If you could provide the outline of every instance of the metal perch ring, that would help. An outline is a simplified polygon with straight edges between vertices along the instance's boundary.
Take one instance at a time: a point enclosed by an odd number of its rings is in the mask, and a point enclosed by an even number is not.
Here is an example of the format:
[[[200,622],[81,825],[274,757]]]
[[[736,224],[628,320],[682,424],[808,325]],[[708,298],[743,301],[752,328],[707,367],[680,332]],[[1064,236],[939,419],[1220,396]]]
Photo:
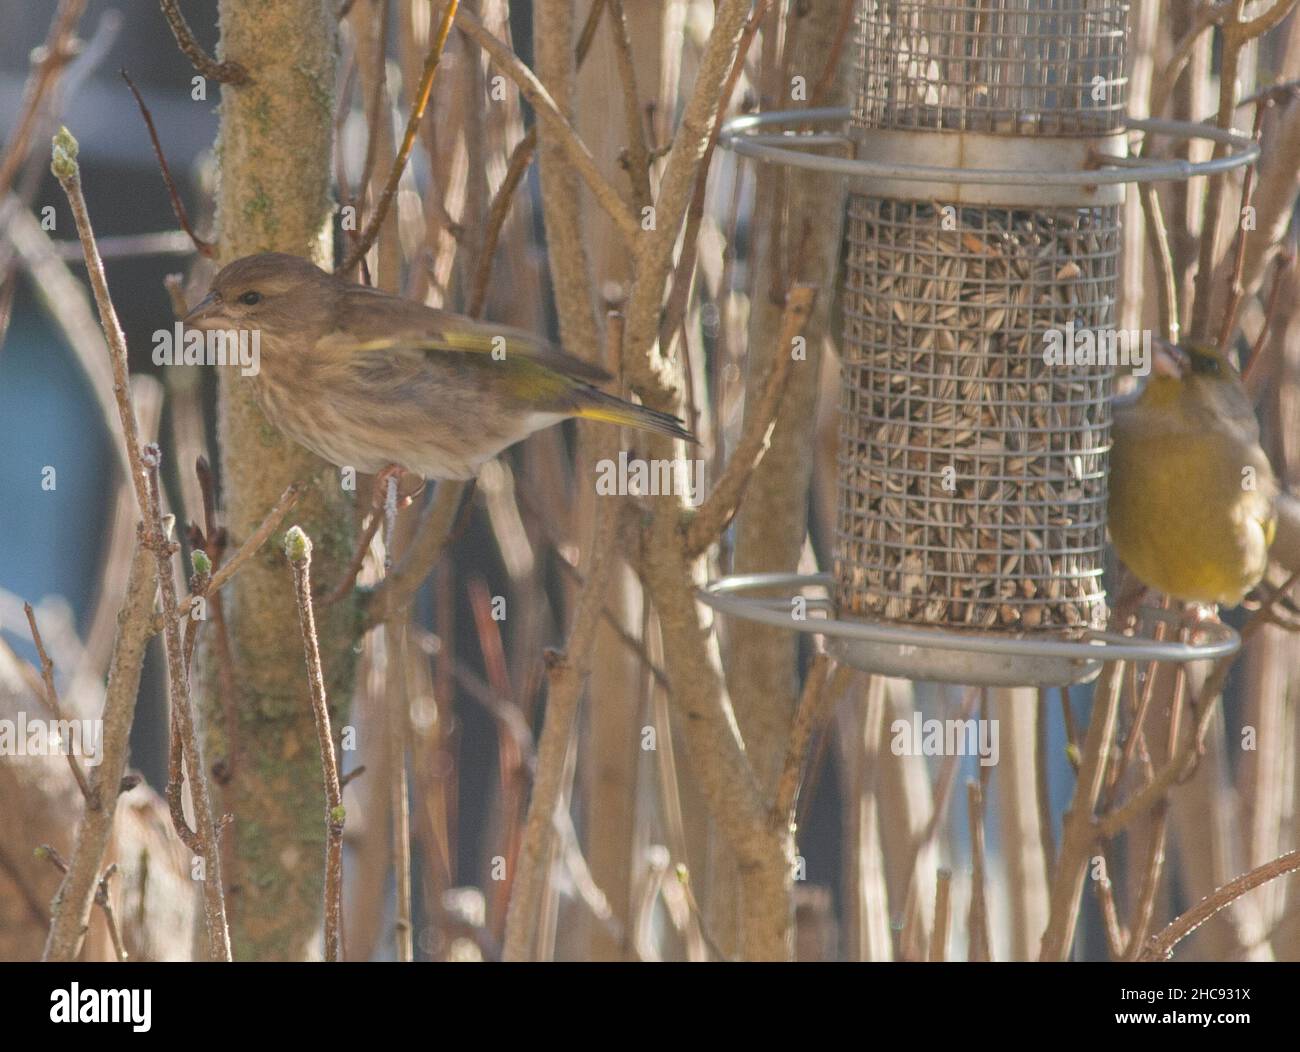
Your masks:
[[[774,111],[739,116],[724,123],[719,136],[720,145],[740,155],[787,166],[876,180],[895,180],[1012,186],[1052,185],[1082,187],[1186,179],[1225,172],[1256,161],[1261,146],[1247,134],[1189,121],[1124,118],[1122,135],[1135,131],[1182,140],[1203,139],[1233,150],[1225,156],[1197,162],[1178,159],[1132,158],[1121,155],[1098,157],[1102,167],[1069,169],[973,168],[905,163],[901,161],[829,156],[804,151],[836,146],[854,150],[859,141],[849,134],[821,132],[771,132],[763,130],[789,124],[847,123],[852,113],[848,107]],[[919,134],[932,139],[975,139],[969,132],[906,133],[914,139]],[[977,138],[997,141],[1004,156],[1017,137],[984,135]]]
[[[803,617],[795,617],[796,600],[808,588],[827,590],[834,586],[831,574],[759,573],[728,577],[705,585],[697,598],[720,613],[799,632],[824,635],[831,653],[848,664],[882,674],[917,678],[913,651],[925,648],[932,663],[925,677],[934,681],[1017,686],[1031,681],[1044,686],[1063,686],[1093,678],[1105,660],[1157,661],[1178,663],[1221,658],[1235,654],[1242,642],[1230,626],[1212,623],[1200,629],[1209,637],[1199,644],[1158,640],[1095,630],[1080,630],[1074,638],[1046,638],[1031,635],[993,634],[879,622],[838,620],[830,597],[801,596]],[[780,598],[761,598],[747,593],[776,589],[788,591]]]

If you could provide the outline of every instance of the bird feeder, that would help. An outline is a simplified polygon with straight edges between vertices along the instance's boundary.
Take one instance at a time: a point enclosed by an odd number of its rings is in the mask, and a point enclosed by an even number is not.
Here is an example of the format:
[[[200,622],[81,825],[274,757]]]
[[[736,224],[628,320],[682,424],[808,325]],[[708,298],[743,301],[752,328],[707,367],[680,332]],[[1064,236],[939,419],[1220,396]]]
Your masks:
[[[1231,652],[1238,642],[1226,627],[1196,645],[1107,635],[1102,574],[1111,388],[1117,357],[1136,352],[1141,334],[1115,334],[1123,198],[1127,181],[1188,177],[1252,161],[1258,148],[1247,137],[1177,122],[1126,120],[1124,57],[1128,5],[1118,0],[863,0],[859,8],[853,109],[757,115],[729,122],[721,140],[738,152],[773,162],[851,175],[843,272],[837,510],[832,573],[811,578],[760,574],[713,583],[703,597],[728,613],[824,634],[837,657],[874,672],[969,684],[1061,685],[1091,679],[1108,656],[1186,661]],[[1198,165],[1127,157],[1132,130],[1221,142],[1227,156]],[[777,586],[824,591],[817,617],[791,624],[790,605],[751,594]],[[836,132],[770,130],[813,122],[840,124]]]

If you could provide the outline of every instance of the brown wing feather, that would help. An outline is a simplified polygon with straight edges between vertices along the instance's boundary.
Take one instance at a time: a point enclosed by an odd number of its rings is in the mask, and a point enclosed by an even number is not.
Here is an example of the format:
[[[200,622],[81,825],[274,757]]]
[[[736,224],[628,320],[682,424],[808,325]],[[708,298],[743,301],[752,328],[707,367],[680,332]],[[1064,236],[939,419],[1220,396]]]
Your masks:
[[[499,343],[493,342],[504,337],[506,356],[519,355],[562,375],[596,384],[607,382],[611,377],[604,369],[568,354],[529,332],[508,326],[482,322],[359,285],[348,285],[339,298],[335,331],[325,337],[333,348],[380,349],[384,347],[418,347],[424,350],[490,354]]]

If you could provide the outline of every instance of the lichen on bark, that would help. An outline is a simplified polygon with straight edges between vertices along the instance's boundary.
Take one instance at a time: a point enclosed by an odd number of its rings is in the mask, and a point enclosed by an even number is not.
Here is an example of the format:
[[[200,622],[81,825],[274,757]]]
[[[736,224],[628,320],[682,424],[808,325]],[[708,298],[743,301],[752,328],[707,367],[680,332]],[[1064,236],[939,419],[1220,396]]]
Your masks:
[[[323,891],[322,777],[290,571],[282,553],[280,531],[225,590],[224,615],[228,629],[237,719],[228,727],[217,685],[212,633],[205,633],[199,675],[209,758],[223,774],[216,780],[221,810],[235,817],[223,840],[233,951],[241,959],[299,959],[317,955]],[[219,262],[270,249],[298,254],[330,267],[333,202],[330,184],[334,88],[339,60],[335,5],[327,0],[222,0],[219,6],[222,57],[237,59],[251,74],[250,84],[221,87],[218,202]],[[288,484],[302,479],[310,483],[293,517],[313,539],[315,572],[321,581],[337,580],[350,555],[354,532],[350,494],[343,490],[338,471],[279,434],[265,419],[254,401],[248,379],[222,376],[218,423],[223,508],[232,546],[246,538]],[[351,694],[358,619],[354,604],[346,601],[318,612],[318,630],[334,724],[344,724]]]

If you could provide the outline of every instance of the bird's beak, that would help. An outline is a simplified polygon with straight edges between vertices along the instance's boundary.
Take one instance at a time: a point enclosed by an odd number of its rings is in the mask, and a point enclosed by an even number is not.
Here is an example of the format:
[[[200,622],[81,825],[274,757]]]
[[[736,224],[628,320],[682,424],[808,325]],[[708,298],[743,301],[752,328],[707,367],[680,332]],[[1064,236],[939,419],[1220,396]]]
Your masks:
[[[1185,374],[1188,362],[1187,355],[1182,349],[1164,340],[1156,339],[1155,346],[1154,360],[1152,364],[1154,375],[1180,379]]]
[[[182,320],[184,325],[196,328],[223,328],[228,327],[228,322],[221,313],[222,305],[215,292],[210,292],[187,313]]]

